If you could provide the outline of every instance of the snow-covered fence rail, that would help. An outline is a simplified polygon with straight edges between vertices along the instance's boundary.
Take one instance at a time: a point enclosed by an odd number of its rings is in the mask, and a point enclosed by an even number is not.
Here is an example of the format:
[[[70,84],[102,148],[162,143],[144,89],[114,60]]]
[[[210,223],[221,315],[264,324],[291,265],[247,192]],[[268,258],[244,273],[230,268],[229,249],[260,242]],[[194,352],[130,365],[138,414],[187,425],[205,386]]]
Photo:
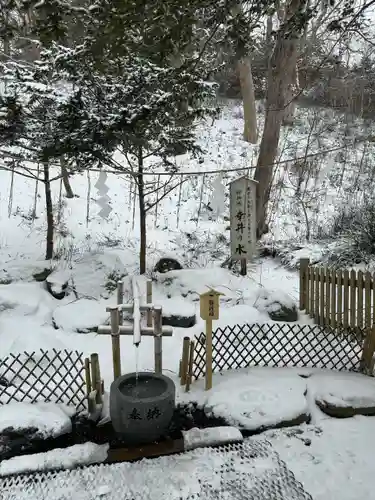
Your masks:
[[[372,361],[374,350],[374,331],[369,331],[366,339],[366,331],[347,333],[343,330],[339,331],[317,325],[274,323],[270,324],[250,324],[230,326],[219,328],[213,332],[212,345],[212,372],[220,372],[224,370],[237,369],[254,366],[327,368],[337,370],[373,372]],[[192,378],[196,380],[205,375],[206,365],[205,338],[203,333],[194,338],[193,347],[194,351],[193,355]],[[181,373],[182,385],[187,381]]]
[[[86,398],[85,367],[82,352],[64,350],[60,351],[54,349],[50,351],[41,350],[37,352],[12,354],[0,359],[0,405],[14,401],[35,403],[36,402],[59,402],[76,407],[79,411],[87,408]]]
[[[321,266],[311,266],[309,259],[300,259],[300,309],[305,310],[316,323],[334,328],[339,327],[346,329],[367,328],[372,326],[375,322],[375,273],[350,270],[331,269]]]

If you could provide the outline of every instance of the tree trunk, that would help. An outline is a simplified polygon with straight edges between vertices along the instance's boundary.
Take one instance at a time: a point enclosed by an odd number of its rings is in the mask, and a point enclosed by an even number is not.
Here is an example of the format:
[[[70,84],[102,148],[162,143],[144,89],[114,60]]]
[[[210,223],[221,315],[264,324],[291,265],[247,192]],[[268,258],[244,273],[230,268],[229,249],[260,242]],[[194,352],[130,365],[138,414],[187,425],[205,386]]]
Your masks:
[[[255,95],[252,75],[250,57],[243,57],[237,63],[241,88],[241,92],[243,101],[244,119],[244,131],[243,136],[245,141],[256,145],[258,139],[256,110],[255,99]]]
[[[68,170],[66,166],[66,161],[63,155],[60,158],[60,163],[62,178],[66,195],[66,197],[70,199],[75,197],[70,183]]]
[[[266,231],[266,223],[267,209],[273,177],[273,167],[277,154],[278,146],[286,99],[287,88],[296,65],[298,51],[299,33],[295,33],[291,36],[286,35],[286,30],[291,27],[282,25],[279,30],[271,59],[271,68],[269,73],[266,99],[265,122],[254,179],[258,181],[257,200],[257,233],[260,238]],[[285,19],[289,20],[301,6],[303,0],[290,0],[287,5]]]
[[[139,262],[140,266],[140,275],[145,274],[146,270],[146,242],[147,244],[146,235],[146,215],[145,200],[144,187],[143,164],[143,152],[141,146],[138,151],[138,170],[137,181],[138,189],[139,205],[140,227],[140,252],[139,256],[140,258]]]
[[[49,172],[49,165],[46,161],[44,164],[44,183],[45,193],[46,213],[47,225],[46,244],[46,248],[45,259],[50,261],[53,257],[54,249],[54,224],[53,207],[52,200],[50,179]]]
[[[285,109],[283,119],[283,125],[293,125],[294,121],[296,106],[296,99],[294,98],[299,89],[298,74],[298,68],[296,64],[291,76],[291,80],[287,88],[285,98]]]

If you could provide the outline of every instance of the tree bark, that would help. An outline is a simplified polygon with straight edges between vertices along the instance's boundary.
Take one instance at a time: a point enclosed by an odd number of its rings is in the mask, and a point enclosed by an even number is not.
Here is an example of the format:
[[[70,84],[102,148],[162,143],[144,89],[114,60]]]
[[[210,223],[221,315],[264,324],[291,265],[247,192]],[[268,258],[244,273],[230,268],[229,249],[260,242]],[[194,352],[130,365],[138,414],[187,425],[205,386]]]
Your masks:
[[[145,274],[146,270],[146,245],[147,241],[146,228],[146,212],[145,203],[143,167],[143,152],[141,146],[138,151],[138,170],[137,181],[138,189],[139,205],[140,227],[140,251],[139,255],[140,275]]]
[[[53,257],[54,249],[54,221],[51,188],[49,170],[49,165],[46,161],[44,164],[44,185],[45,193],[46,213],[47,225],[46,244],[46,248],[45,259],[50,261]]]
[[[75,197],[70,183],[68,170],[66,166],[66,161],[63,155],[60,158],[60,163],[62,178],[66,195],[66,197],[70,199]]]
[[[298,33],[286,34],[286,27],[290,28],[287,22],[279,28],[271,60],[267,90],[265,112],[265,122],[254,179],[258,181],[257,200],[257,233],[260,238],[266,231],[267,207],[273,178],[274,164],[277,154],[281,126],[285,110],[286,95],[289,82],[297,61],[299,37]],[[286,8],[285,20],[288,21],[297,11],[301,6],[303,0],[290,0]]]
[[[244,140],[255,145],[258,139],[256,110],[255,99],[255,95],[252,75],[250,57],[244,57],[239,60],[237,65],[238,69],[242,97],[243,101],[244,119],[244,132],[243,134]]]
[[[294,122],[296,106],[296,101],[294,98],[299,89],[298,74],[297,62],[292,73],[291,78],[286,90],[285,101],[285,110],[283,118],[283,125],[292,125]]]

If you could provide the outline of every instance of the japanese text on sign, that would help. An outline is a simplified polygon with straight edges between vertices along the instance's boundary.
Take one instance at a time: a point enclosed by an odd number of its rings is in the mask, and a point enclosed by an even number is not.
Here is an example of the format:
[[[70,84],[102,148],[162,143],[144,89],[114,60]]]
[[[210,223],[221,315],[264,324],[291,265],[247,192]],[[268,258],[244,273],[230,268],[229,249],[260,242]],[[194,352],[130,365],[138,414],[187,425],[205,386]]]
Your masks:
[[[255,183],[246,177],[241,177],[231,183],[230,190],[231,248],[231,257],[234,259],[249,259],[252,257],[256,241],[255,224],[256,224],[255,213]]]

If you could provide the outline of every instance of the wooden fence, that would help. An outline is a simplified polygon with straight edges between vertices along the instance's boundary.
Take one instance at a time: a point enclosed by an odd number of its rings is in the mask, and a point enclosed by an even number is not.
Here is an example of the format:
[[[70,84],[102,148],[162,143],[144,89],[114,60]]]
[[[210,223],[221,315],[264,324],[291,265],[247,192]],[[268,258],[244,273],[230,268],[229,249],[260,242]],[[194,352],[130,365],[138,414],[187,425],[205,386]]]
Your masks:
[[[373,327],[374,322],[375,290],[375,273],[366,272],[331,269],[326,267],[310,265],[309,259],[300,259],[300,309],[305,311],[319,325],[348,329]]]
[[[372,375],[374,369],[375,329],[358,329],[354,331],[336,330],[324,326],[293,323],[287,324],[274,323],[270,324],[250,324],[230,326],[219,328],[213,332],[212,343],[212,372],[256,366],[283,367],[305,367],[355,371]],[[191,340],[189,354],[189,339],[184,343],[180,367],[180,373],[181,385],[185,385],[189,389],[191,381],[203,377],[206,372],[206,353],[205,336],[203,333]]]
[[[40,350],[39,352],[11,354],[0,360],[0,405],[14,401],[35,403],[36,402],[49,402],[64,403],[74,407],[78,410],[86,410],[87,391],[85,379],[85,367],[82,354],[76,351],[59,351],[55,350],[49,351]]]

